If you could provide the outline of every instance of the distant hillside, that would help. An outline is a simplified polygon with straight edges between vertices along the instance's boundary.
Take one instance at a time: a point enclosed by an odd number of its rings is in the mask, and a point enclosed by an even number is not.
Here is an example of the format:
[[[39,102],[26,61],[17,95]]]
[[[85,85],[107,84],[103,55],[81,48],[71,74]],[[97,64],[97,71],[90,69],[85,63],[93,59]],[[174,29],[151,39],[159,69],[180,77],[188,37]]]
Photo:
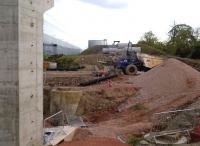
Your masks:
[[[153,55],[162,55],[166,56],[167,54],[164,52],[153,47],[147,45],[141,44],[136,44],[135,47],[141,47],[141,52],[146,54]]]
[[[91,48],[89,48],[87,49],[82,52],[81,54],[84,55],[99,54],[103,53],[102,52],[102,49],[106,46],[95,46]]]
[[[81,53],[81,49],[80,48],[65,41],[63,41],[53,37],[46,34],[44,34],[44,43],[43,41],[44,47],[44,53],[50,55],[57,55],[61,54],[68,55],[77,54]]]
[[[136,47],[141,47],[142,53],[145,53],[151,55],[165,55],[163,56],[167,55],[166,53],[162,51],[147,45],[140,44],[137,44],[133,46]],[[84,55],[99,54],[103,53],[102,52],[102,48],[104,48],[107,46],[95,46],[91,48],[89,48],[85,50],[80,54]]]

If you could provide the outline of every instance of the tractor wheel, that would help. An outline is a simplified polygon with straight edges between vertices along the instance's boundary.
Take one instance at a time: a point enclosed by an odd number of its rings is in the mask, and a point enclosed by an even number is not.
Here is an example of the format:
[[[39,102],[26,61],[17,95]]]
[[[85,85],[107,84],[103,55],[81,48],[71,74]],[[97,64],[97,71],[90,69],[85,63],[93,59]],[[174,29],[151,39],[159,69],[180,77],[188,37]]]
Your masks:
[[[136,66],[132,64],[131,64],[127,66],[126,69],[126,74],[129,75],[133,75],[137,74],[137,70],[138,71]]]

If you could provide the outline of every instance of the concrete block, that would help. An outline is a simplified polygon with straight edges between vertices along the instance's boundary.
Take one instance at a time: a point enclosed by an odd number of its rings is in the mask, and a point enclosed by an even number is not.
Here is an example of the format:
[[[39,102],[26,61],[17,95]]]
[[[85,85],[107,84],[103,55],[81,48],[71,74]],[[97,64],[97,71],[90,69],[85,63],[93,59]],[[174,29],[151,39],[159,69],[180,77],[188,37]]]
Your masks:
[[[42,71],[43,73],[42,66],[43,62],[42,57],[42,42],[43,12],[50,7],[48,0],[0,0],[0,56],[1,60],[0,65],[0,146],[38,146],[42,145],[42,141],[43,135],[42,131],[43,121],[43,98]]]
[[[1,0],[0,3],[1,6],[17,6],[18,4],[18,0]]]
[[[14,7],[8,6],[1,6],[0,4],[0,23],[5,24],[16,24],[18,23],[17,14],[18,10],[17,7],[13,6]]]
[[[17,51],[15,50],[0,49],[0,59],[1,57],[0,65],[0,69],[3,70],[9,70],[7,71],[12,70],[17,70],[17,62],[14,61],[17,59],[17,54],[16,56]]]
[[[18,39],[17,32],[18,34],[17,25],[13,24],[8,24],[0,23],[0,40],[3,41],[16,40]]]
[[[51,93],[50,106],[50,110],[51,114],[53,114],[61,110],[65,113],[69,115],[75,115],[81,98],[83,93],[81,92],[83,91],[64,91],[52,90]]]

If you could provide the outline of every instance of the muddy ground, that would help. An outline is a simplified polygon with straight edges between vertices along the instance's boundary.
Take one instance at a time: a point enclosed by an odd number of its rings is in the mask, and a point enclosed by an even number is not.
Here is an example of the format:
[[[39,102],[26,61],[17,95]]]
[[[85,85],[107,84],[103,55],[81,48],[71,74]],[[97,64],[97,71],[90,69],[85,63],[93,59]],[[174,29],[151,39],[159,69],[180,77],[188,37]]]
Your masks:
[[[146,73],[140,73],[136,76],[128,76],[122,75],[114,79],[110,82],[106,81],[98,84],[82,88],[81,89],[84,93],[77,110],[77,114],[83,117],[88,126],[87,131],[78,131],[74,139],[86,139],[90,137],[100,137],[117,138],[119,135],[126,140],[130,137],[135,136],[142,136],[150,131],[152,124],[152,117],[154,113],[179,109],[191,108],[192,107],[199,108],[200,98],[200,73],[191,67],[175,59],[169,59],[163,64],[153,69]],[[64,82],[59,84],[59,86],[70,86],[78,88],[81,87],[76,87],[79,83],[73,84],[69,81],[73,78],[80,78],[76,81],[79,82],[85,79],[93,79],[94,77],[89,73],[71,72],[69,78],[68,74],[64,75],[62,80],[57,80],[57,76],[61,76],[56,74],[48,76],[46,85],[54,84],[50,86],[58,86],[57,82]],[[55,84],[51,82],[55,80]]]

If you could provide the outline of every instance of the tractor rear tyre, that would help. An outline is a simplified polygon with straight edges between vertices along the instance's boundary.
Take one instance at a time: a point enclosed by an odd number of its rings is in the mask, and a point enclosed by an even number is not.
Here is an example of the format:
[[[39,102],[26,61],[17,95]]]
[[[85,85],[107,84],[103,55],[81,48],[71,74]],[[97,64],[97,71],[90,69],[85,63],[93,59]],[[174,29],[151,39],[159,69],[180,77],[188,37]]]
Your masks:
[[[132,64],[131,64],[127,66],[125,71],[127,75],[136,75],[137,74],[137,70],[138,71],[136,66]]]

